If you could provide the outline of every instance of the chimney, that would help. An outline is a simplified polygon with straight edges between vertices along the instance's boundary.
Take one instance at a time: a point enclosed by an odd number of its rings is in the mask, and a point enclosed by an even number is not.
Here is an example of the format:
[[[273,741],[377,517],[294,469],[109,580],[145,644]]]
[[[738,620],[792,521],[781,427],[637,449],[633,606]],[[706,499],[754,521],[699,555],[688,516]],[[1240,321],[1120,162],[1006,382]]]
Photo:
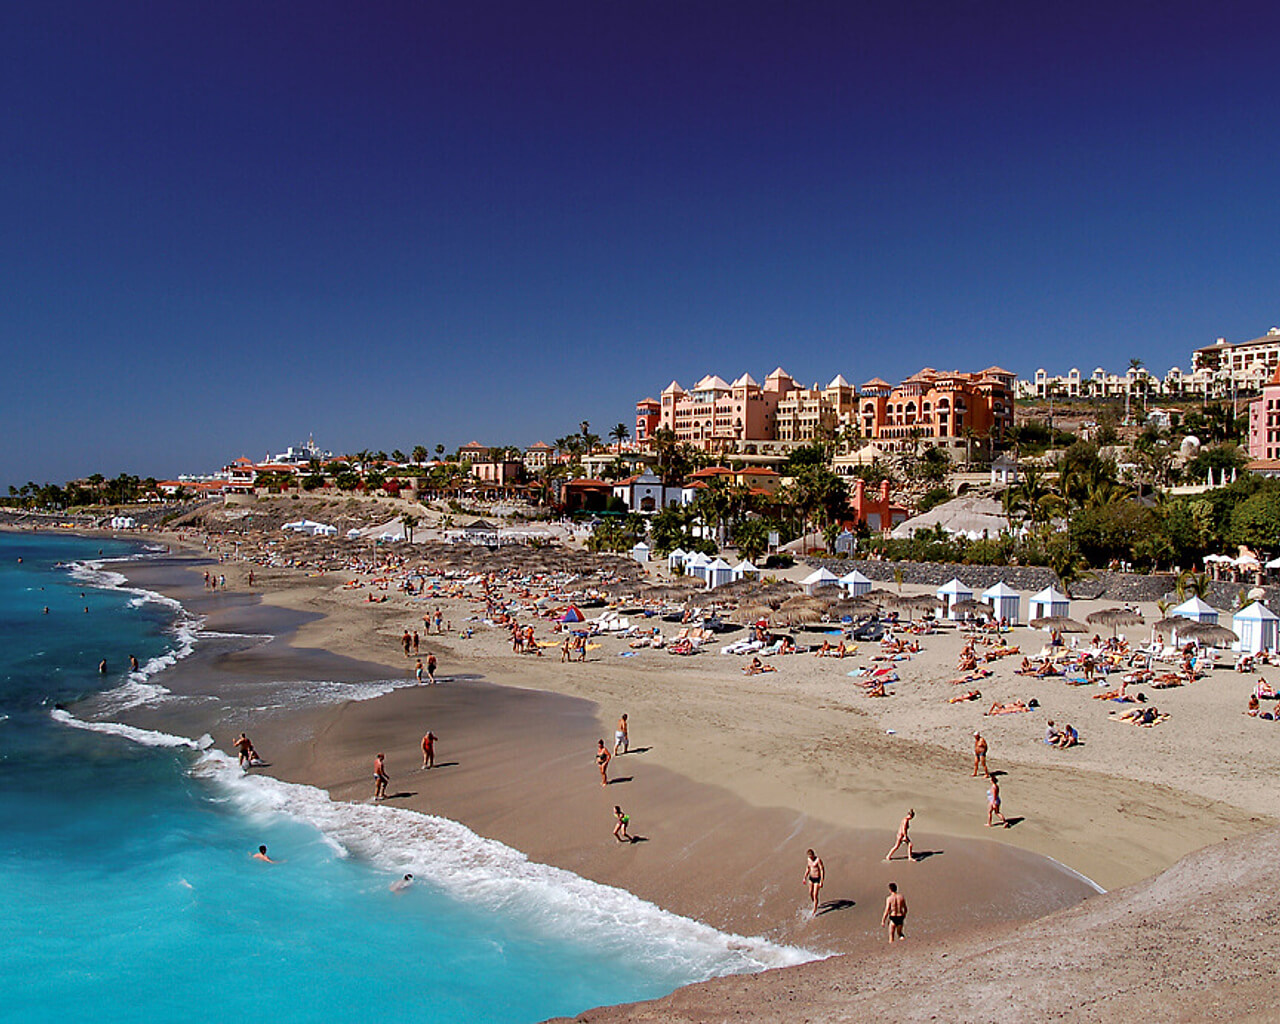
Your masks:
[[[887,479],[882,481],[880,499],[883,504],[887,506],[890,499],[890,484]]]

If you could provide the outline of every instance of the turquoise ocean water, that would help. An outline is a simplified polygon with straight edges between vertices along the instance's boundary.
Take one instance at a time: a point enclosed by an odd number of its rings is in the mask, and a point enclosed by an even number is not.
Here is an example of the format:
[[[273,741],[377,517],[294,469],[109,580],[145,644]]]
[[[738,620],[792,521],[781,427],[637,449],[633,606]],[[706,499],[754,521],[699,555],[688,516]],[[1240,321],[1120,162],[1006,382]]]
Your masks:
[[[141,547],[62,536],[0,534],[0,988],[0,1020],[156,1021],[242,1017],[279,1024],[307,1021],[525,1022],[605,1004],[653,997],[709,976],[797,962],[806,955],[757,940],[743,940],[666,913],[623,892],[535,863],[452,822],[392,808],[332,803],[324,792],[243,773],[204,737],[177,736],[125,726],[129,706],[165,702],[164,671],[201,642],[198,625],[170,600],[132,590],[93,561],[138,555]],[[389,884],[408,870],[419,880],[407,893],[392,893]],[[250,859],[259,842],[284,862],[271,867]],[[74,703],[94,693],[96,713],[86,716]],[[128,673],[130,652],[142,668]]]

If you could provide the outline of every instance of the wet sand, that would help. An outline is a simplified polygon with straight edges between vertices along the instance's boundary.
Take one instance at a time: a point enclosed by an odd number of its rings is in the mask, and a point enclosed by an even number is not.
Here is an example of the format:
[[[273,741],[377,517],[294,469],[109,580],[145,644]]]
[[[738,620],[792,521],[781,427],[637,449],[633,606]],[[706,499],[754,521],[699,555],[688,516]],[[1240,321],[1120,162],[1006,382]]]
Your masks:
[[[657,763],[662,738],[635,732],[632,752],[613,760],[610,786],[601,787],[593,758],[597,739],[602,737],[600,709],[591,701],[538,690],[493,685],[472,673],[454,674],[439,685],[412,686],[372,700],[346,701],[326,694],[327,703],[290,699],[290,683],[336,680],[353,685],[388,679],[388,668],[290,644],[293,631],[316,617],[258,604],[254,596],[207,593],[189,562],[174,558],[131,573],[132,582],[179,598],[215,632],[276,633],[272,640],[221,638],[203,641],[196,653],[163,675],[164,685],[192,700],[129,713],[134,724],[193,736],[208,731],[225,751],[243,728],[278,778],[322,787],[336,799],[370,800],[373,754],[386,752],[392,805],[447,817],[529,855],[733,933],[759,936],[825,953],[862,949],[878,940],[880,892],[888,879],[909,879],[929,922],[925,930],[937,933],[1042,914],[1093,895],[1093,888],[1048,860],[999,843],[942,836],[918,826],[914,836],[919,862],[883,862],[893,831],[855,829],[814,818],[797,809],[751,805],[727,789],[681,776]],[[802,874],[810,845],[823,855],[828,877],[821,915],[811,919]],[[631,814],[636,843],[620,844],[612,836],[614,803]],[[420,739],[428,727],[439,736],[435,769],[422,771]]]

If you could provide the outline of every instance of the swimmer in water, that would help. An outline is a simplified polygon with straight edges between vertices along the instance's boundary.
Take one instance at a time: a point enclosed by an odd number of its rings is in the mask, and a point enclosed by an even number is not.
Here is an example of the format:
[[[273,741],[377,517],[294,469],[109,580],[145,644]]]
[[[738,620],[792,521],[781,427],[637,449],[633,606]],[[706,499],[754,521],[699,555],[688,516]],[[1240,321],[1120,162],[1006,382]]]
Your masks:
[[[389,888],[391,892],[400,893],[409,889],[413,884],[413,880],[414,876],[410,873],[406,873],[400,880],[393,882]]]
[[[130,668],[132,672],[139,672],[139,663],[136,657],[131,654],[129,659],[130,661]]]
[[[277,862],[271,859],[267,853],[267,847],[264,845],[260,845],[257,852],[253,854],[253,859],[259,860],[267,863],[276,864]]]
[[[98,670],[100,674],[106,674],[108,670],[107,663],[105,658],[100,661],[98,666]]]

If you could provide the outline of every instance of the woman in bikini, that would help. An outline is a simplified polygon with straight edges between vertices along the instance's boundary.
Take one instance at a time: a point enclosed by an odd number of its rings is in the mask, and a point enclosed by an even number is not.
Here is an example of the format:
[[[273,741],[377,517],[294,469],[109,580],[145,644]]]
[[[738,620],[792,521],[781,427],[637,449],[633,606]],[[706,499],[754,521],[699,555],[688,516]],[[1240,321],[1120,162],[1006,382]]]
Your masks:
[[[611,756],[609,751],[606,747],[603,739],[599,739],[596,755],[597,763],[601,778],[601,785],[606,786],[609,784],[607,776],[607,769]]]

